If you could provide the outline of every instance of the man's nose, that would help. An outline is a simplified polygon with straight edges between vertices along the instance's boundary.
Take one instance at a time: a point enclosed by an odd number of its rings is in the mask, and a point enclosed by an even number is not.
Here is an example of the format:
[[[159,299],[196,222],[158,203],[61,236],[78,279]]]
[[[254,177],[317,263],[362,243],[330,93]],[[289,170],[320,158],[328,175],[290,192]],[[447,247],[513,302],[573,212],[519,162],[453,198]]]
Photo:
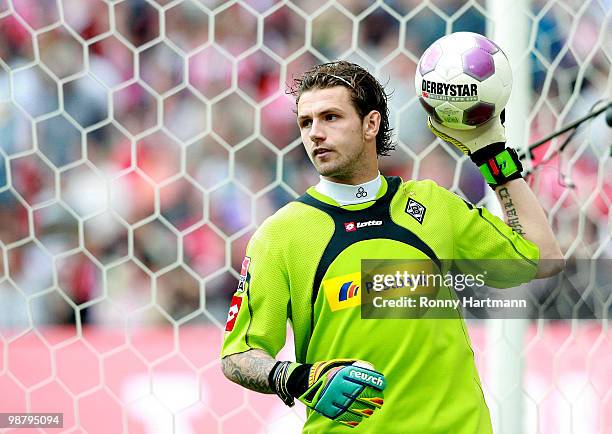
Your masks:
[[[309,134],[310,139],[314,142],[318,142],[323,140],[325,139],[325,135],[323,127],[318,121],[314,120],[312,123]]]

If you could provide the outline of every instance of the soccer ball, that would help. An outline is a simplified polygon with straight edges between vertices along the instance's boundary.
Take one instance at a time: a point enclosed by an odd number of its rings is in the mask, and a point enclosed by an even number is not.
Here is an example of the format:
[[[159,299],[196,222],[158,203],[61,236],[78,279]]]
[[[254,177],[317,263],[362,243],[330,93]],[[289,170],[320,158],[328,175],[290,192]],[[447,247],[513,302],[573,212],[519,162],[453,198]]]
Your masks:
[[[469,32],[457,32],[441,38],[432,44],[424,53],[418,63],[415,78],[416,92],[420,102],[429,115],[442,124],[450,128],[465,130],[475,128],[501,113],[509,99],[512,85],[512,75],[509,61],[501,49],[492,41],[481,35]]]

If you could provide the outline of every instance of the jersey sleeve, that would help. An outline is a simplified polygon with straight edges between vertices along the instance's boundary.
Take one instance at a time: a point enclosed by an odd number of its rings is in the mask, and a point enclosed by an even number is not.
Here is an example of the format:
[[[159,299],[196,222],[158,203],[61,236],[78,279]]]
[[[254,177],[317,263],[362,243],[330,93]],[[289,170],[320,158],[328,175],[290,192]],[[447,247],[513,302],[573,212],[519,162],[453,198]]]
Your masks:
[[[277,247],[282,238],[274,236],[265,222],[255,233],[249,243],[242,265],[238,287],[232,298],[229,311],[221,353],[221,357],[254,349],[261,349],[274,358],[285,343],[289,301],[289,288],[288,279],[282,256],[282,249]]]
[[[490,213],[486,208],[477,207],[462,199],[458,196],[438,186],[438,190],[444,197],[444,201],[447,205],[450,222],[452,229],[454,267],[463,273],[470,274],[486,271],[485,281],[487,285],[499,288],[513,287],[529,281],[534,278],[538,268],[539,254],[539,249],[537,245],[521,236],[498,217]]]

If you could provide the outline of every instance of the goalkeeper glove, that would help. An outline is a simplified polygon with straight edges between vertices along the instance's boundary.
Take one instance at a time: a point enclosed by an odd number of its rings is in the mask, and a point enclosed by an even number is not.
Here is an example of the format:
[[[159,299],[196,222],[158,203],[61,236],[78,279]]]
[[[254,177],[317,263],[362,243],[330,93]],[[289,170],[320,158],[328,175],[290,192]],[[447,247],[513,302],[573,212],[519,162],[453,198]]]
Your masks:
[[[472,130],[459,130],[446,127],[430,117],[428,119],[428,126],[435,135],[459,148],[464,154],[468,155],[477,166],[488,184],[494,190],[498,186],[514,179],[522,178],[521,172],[523,168],[519,158],[515,150],[511,148],[506,148],[505,128],[499,115]]]
[[[366,362],[350,359],[335,359],[311,364],[304,364],[288,362],[277,362],[269,376],[270,386],[285,403],[290,406],[294,406],[294,398],[297,398],[307,406],[322,415],[350,427],[355,427],[361,422],[363,417],[370,417],[374,411],[383,405],[383,390],[385,386],[385,380],[383,374],[375,371],[372,365]]]

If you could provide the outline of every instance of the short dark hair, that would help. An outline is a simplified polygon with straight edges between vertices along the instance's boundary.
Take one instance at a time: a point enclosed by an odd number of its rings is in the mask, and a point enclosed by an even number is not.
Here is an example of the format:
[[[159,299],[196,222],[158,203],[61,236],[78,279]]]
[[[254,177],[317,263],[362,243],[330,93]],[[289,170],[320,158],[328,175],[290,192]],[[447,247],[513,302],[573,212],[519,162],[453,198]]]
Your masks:
[[[287,91],[296,98],[296,107],[302,94],[312,89],[323,89],[338,86],[342,86],[349,89],[352,102],[362,120],[372,109],[378,111],[381,115],[381,122],[376,138],[376,145],[377,155],[382,156],[388,155],[395,147],[392,141],[392,130],[389,124],[389,111],[387,101],[389,96],[385,92],[384,87],[364,68],[356,64],[345,61],[337,61],[314,66],[299,77],[293,79],[293,84]]]

